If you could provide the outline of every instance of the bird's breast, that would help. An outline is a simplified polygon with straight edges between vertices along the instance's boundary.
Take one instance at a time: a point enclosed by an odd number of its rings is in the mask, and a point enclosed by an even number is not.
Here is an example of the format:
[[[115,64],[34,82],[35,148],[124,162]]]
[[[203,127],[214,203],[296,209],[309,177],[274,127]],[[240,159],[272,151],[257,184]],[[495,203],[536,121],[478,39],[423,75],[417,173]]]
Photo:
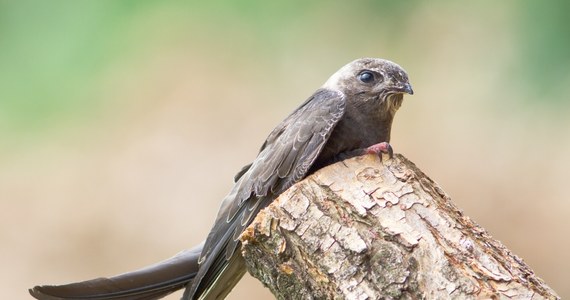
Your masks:
[[[362,149],[381,142],[389,142],[390,138],[390,133],[392,118],[383,118],[372,115],[368,116],[360,114],[356,115],[346,114],[339,122],[334,129],[316,161],[316,165],[320,167],[327,165],[335,161],[343,153],[358,149]]]

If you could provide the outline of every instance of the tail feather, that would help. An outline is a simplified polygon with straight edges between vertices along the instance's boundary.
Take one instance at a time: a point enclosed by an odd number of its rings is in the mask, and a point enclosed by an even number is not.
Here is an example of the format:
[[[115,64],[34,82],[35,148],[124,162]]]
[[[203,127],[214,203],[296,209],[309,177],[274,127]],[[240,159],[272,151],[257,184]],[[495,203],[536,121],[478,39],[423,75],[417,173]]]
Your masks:
[[[173,257],[142,269],[108,278],[100,278],[74,283],[56,286],[44,285],[46,286],[37,286],[29,290],[30,294],[37,299],[44,300],[65,300],[74,299],[78,300],[82,299],[89,300],[147,300],[158,299],[186,286],[195,276],[199,268],[198,259],[203,247],[203,243],[193,248],[182,252]]]

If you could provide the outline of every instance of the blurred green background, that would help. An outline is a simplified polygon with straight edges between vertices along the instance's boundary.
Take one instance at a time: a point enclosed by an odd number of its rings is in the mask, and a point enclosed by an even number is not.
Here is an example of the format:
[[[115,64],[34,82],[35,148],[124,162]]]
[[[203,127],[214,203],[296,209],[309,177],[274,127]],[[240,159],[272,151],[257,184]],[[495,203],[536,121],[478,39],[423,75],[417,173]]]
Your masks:
[[[357,57],[385,57],[402,65],[408,72],[416,94],[406,98],[394,124],[392,145],[440,183],[463,210],[524,260],[563,298],[570,297],[569,225],[570,205],[567,189],[570,172],[570,18],[570,2],[558,1],[350,1],[208,1],[22,1],[0,1],[0,232],[2,299],[27,299],[27,288],[39,283],[61,283],[124,272],[160,260],[201,241],[208,232],[221,199],[230,188],[234,173],[253,158],[268,132],[341,66]],[[228,299],[272,299],[269,293],[251,277],[241,282]],[[179,293],[167,299],[179,299]]]

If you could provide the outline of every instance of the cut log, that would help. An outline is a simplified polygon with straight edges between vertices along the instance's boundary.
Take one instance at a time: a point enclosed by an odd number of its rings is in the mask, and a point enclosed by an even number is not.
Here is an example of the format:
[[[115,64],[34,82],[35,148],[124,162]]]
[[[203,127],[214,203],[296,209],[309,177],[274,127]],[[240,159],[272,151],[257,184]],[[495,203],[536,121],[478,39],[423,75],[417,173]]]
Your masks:
[[[549,287],[519,258],[456,207],[444,191],[411,162],[401,155],[396,155],[392,158],[367,155],[340,162],[322,169],[290,188],[268,207],[259,213],[255,220],[242,235],[242,251],[249,272],[271,290],[277,299],[559,299],[556,293]]]

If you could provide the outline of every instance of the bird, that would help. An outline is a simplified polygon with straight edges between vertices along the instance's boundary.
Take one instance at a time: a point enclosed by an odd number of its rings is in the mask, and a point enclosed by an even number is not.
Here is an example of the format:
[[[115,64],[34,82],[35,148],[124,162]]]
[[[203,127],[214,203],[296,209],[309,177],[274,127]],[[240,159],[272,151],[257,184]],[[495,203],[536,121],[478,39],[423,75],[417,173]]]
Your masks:
[[[28,291],[33,297],[43,300],[67,299],[116,300],[142,300],[159,299],[176,290],[185,288],[182,300],[209,299],[224,299],[246,272],[245,263],[240,251],[240,235],[259,212],[291,186],[321,168],[336,162],[359,155],[388,153],[391,158],[393,151],[390,142],[391,128],[395,114],[402,104],[404,94],[413,95],[413,90],[405,70],[394,62],[379,58],[359,58],[343,66],[336,72],[304,102],[272,130],[261,147],[256,158],[237,173],[234,179],[234,186],[223,200],[211,230],[203,243],[159,263],[136,271],[108,278],[100,278],[69,284],[36,286]]]

